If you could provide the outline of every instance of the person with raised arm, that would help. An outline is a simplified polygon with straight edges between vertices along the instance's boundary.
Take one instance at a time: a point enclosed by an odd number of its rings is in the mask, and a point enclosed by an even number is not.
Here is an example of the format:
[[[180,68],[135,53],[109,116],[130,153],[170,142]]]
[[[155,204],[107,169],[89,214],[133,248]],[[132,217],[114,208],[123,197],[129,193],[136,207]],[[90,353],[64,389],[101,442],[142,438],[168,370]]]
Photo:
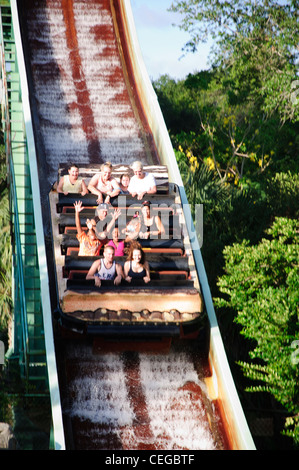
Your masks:
[[[96,234],[91,224],[87,222],[88,229],[86,233],[82,228],[80,218],[80,213],[84,208],[81,201],[77,201],[74,203],[75,213],[75,220],[77,232],[77,238],[79,242],[79,251],[78,256],[99,256],[101,248],[103,244],[96,236]]]
[[[108,234],[112,229],[115,223],[121,214],[121,209],[115,208],[111,216],[111,214],[108,215],[109,206],[106,203],[102,203],[97,206],[95,213],[95,217],[92,219],[87,219],[87,223],[93,224],[92,225],[98,238],[105,244],[109,241]]]

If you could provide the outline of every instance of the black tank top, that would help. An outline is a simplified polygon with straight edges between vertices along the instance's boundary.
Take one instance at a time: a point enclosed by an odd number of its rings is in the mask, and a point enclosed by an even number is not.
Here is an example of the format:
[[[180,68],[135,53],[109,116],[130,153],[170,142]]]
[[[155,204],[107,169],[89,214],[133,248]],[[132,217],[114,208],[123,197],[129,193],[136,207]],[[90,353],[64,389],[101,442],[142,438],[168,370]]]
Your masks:
[[[144,233],[146,232],[153,231],[159,231],[159,227],[158,229],[156,222],[155,217],[154,215],[151,225],[146,225],[143,220],[140,231]]]
[[[136,279],[142,279],[146,276],[146,272],[145,268],[140,272],[134,272],[132,268],[132,263],[130,260],[130,268],[128,274],[129,277]]]

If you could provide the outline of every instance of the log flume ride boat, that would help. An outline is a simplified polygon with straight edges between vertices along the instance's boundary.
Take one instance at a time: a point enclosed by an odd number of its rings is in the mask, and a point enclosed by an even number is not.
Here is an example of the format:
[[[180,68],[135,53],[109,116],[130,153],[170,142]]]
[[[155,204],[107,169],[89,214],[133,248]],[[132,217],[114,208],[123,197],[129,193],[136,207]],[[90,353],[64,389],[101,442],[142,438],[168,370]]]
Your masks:
[[[46,340],[53,333],[55,348],[47,348],[51,398],[54,404],[53,421],[63,415],[64,439],[57,447],[75,449],[185,450],[210,449],[250,449],[254,446],[230,371],[218,326],[198,241],[184,188],[162,114],[141,57],[129,0],[27,0],[13,1],[12,5],[21,79],[23,83],[23,106],[28,108],[27,129],[32,129],[34,152],[31,164],[38,176],[33,197],[41,212],[47,261],[43,268],[48,275],[52,318],[44,317]],[[88,220],[96,216],[97,197],[91,193],[65,195],[57,192],[57,183],[71,161],[78,165],[80,176],[88,182],[104,162],[111,161],[116,180],[125,171],[131,171],[135,160],[141,161],[146,171],[155,175],[158,190],[138,201],[130,196],[111,198],[108,212],[121,209],[118,227],[124,227],[145,200],[150,201],[152,214],[159,214],[167,233],[157,238],[139,239],[149,263],[151,282],[122,282],[118,286],[104,281],[99,288],[86,276],[94,260],[98,258],[79,255],[74,206],[75,201],[82,201],[84,208],[80,213],[81,229],[86,230]],[[117,262],[123,266],[126,259],[116,256]],[[59,384],[59,394],[56,388],[56,373]]]
[[[130,338],[141,338],[145,341],[150,339],[195,338],[207,323],[207,319],[186,225],[178,187],[174,183],[169,183],[167,166],[144,166],[144,171],[154,175],[157,186],[157,193],[153,195],[145,194],[143,199],[139,200],[130,196],[116,196],[108,207],[107,221],[116,209],[121,210],[121,216],[116,220],[120,236],[136,212],[141,214],[144,201],[151,200],[150,210],[152,217],[159,216],[165,231],[159,236],[152,235],[147,239],[137,238],[145,253],[150,269],[151,281],[147,284],[142,280],[133,280],[129,283],[124,280],[116,287],[112,281],[103,281],[100,287],[95,286],[94,280],[86,280],[87,273],[96,257],[78,255],[79,245],[75,221],[74,203],[80,200],[85,207],[80,216],[82,225],[86,228],[86,220],[95,218],[97,209],[96,195],[62,194],[54,190],[50,192],[51,215],[54,246],[58,300],[57,312],[62,326],[84,334],[92,334],[98,337]],[[89,168],[79,168],[79,173],[88,184],[92,176],[101,170],[93,165]],[[130,173],[130,167],[123,165],[114,165],[112,175],[117,181],[122,173]],[[124,255],[114,259],[123,267],[126,257]],[[58,180],[65,172],[66,165],[62,165]],[[126,239],[125,244],[130,245],[131,241]],[[99,259],[103,256],[100,252]]]

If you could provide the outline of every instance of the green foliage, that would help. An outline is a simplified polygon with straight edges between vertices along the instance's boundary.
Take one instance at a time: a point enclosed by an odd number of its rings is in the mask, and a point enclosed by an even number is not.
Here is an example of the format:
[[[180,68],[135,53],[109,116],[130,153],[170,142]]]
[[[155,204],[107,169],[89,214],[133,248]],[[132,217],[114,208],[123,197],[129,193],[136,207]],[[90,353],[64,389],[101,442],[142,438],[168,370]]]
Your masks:
[[[215,63],[224,73],[229,69],[230,79],[234,82],[236,90],[240,97],[244,96],[251,101],[260,104],[261,111],[268,116],[278,111],[281,121],[291,120],[295,122],[298,118],[299,106],[294,104],[292,88],[297,76],[296,69],[296,61],[298,57],[298,48],[299,36],[297,20],[298,2],[294,0],[281,3],[274,0],[260,0],[253,2],[249,0],[216,1],[208,0],[190,0],[184,1],[174,0],[169,10],[181,13],[182,17],[180,27],[189,33],[190,39],[185,46],[186,50],[195,51],[200,43],[211,37],[215,40],[215,45],[213,58]]]
[[[177,0],[172,3],[170,10],[181,13],[182,17],[180,27],[189,33],[190,39],[185,49],[193,51],[210,36],[215,39],[216,46],[211,70],[188,76],[185,80],[176,82],[167,76],[162,76],[154,85],[175,148],[183,147],[184,152],[191,151],[198,161],[204,162],[218,173],[219,178],[242,187],[243,182],[256,181],[262,176],[275,172],[298,171],[299,81],[297,77],[298,42],[299,36],[297,25],[297,1],[291,1],[281,4],[273,0],[218,2],[207,0],[193,0],[181,1]]]
[[[271,393],[292,415],[286,424],[288,428],[287,433],[293,437],[295,442],[299,443],[299,428],[298,424],[299,404],[299,366],[292,359],[294,345],[299,344],[299,317],[298,313],[299,295],[298,287],[299,283],[299,267],[298,263],[299,255],[298,236],[299,224],[297,220],[282,218],[276,218],[271,228],[267,230],[267,238],[263,238],[257,245],[251,246],[248,241],[227,246],[224,251],[225,263],[225,274],[219,278],[218,284],[222,297],[215,298],[215,303],[218,308],[226,308],[233,309],[236,313],[235,322],[242,326],[241,334],[255,343],[254,349],[250,351],[251,362],[239,362],[244,374],[249,378],[258,382],[257,386],[252,386],[249,390],[253,392],[267,391]]]
[[[232,354],[240,357],[238,350],[245,348],[231,324],[234,312],[239,311],[237,323],[243,327],[242,334],[256,346],[250,355],[253,362],[239,362],[247,378],[257,380],[259,385],[251,387],[251,391],[270,392],[292,415],[287,419],[285,433],[298,442],[298,371],[291,362],[292,348],[298,338],[298,246],[297,241],[298,223],[294,220],[284,218],[276,220],[271,229],[267,231],[268,238],[261,239],[264,230],[276,214],[295,218],[298,214],[299,186],[298,175],[290,172],[273,174],[264,182],[243,182],[241,189],[223,182],[217,177],[217,173],[204,164],[200,164],[190,151],[186,153],[182,150],[176,151],[176,155],[189,202],[193,210],[195,204],[204,204],[204,234],[202,251],[212,292],[216,294],[215,280],[225,269],[225,274],[219,279],[218,288],[224,296],[218,299],[218,314],[224,334],[233,349]],[[297,403],[294,407],[288,406],[288,402]]]
[[[267,177],[270,171],[284,172],[289,170],[295,173],[298,169],[298,124],[287,122],[282,126],[279,117],[275,114],[267,118],[261,111],[259,102],[237,92],[235,83],[227,70],[226,75],[215,70],[211,72],[201,72],[194,75],[190,75],[184,80],[176,82],[163,75],[162,83],[157,80],[154,84],[174,148],[185,153],[191,152],[199,162],[204,162],[212,169],[216,170],[219,178],[232,184],[241,186],[249,180],[258,181],[261,177]],[[171,105],[174,95],[175,103]],[[248,83],[249,89],[252,84]]]
[[[296,309],[298,284],[298,246],[294,236],[294,222],[286,219],[298,218],[299,185],[298,174],[299,127],[298,84],[296,66],[298,54],[297,0],[280,3],[273,0],[235,0],[228,2],[205,0],[173,0],[171,10],[182,14],[180,27],[189,33],[190,39],[184,50],[195,51],[200,43],[212,37],[215,41],[210,70],[187,76],[185,80],[175,81],[166,76],[154,84],[172,141],[190,205],[204,204],[203,241],[202,252],[213,296],[217,296],[219,304],[218,316],[222,333],[226,339],[231,361],[238,357],[246,376],[257,381],[254,391],[267,391],[283,405],[291,415],[286,422],[286,432],[298,443],[298,370],[290,360],[292,349],[298,338],[298,313]],[[266,238],[263,234],[277,216],[285,218],[276,220]],[[247,362],[247,350],[252,344],[251,359]],[[237,333],[241,327],[246,341]],[[237,311],[236,322],[231,324]]]
[[[191,153],[189,158],[182,152],[178,152],[177,150],[176,155],[180,171],[186,190],[188,201],[191,206],[192,213],[194,214],[195,204],[205,204],[205,210],[208,211],[220,204],[228,197],[228,192],[223,182],[218,179],[214,171],[204,164],[199,165],[196,158]]]
[[[276,215],[284,216],[286,215],[293,218],[299,218],[299,212],[298,204],[299,198],[299,174],[288,171],[289,172],[283,173],[281,172],[276,174],[268,181],[266,190],[267,192],[269,205],[272,211]]]
[[[198,128],[198,118],[192,94],[184,84],[184,81],[176,81],[167,75],[163,75],[153,83],[153,85],[161,107],[163,110],[165,120],[172,133],[176,134],[182,132],[189,132]]]
[[[12,261],[12,252],[10,234],[10,227],[9,223],[10,219],[9,210],[9,204],[8,191],[6,177],[6,163],[3,148],[0,157],[0,199],[1,203],[0,208],[0,228],[1,232],[0,245],[0,331],[7,329],[8,324],[11,314],[12,300],[11,295],[12,275],[11,277]]]

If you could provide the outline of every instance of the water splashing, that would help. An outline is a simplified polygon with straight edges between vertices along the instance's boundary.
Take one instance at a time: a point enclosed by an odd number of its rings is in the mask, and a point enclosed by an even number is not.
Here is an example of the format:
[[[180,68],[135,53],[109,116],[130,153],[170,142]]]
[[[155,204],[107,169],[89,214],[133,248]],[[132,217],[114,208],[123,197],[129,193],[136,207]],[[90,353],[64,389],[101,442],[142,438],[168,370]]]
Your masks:
[[[76,365],[77,369],[74,378],[70,383],[68,394],[71,399],[71,404],[65,412],[73,419],[79,420],[88,433],[89,439],[92,434],[96,434],[98,443],[102,440],[101,434],[117,436],[120,448],[133,450],[138,449],[165,449],[169,450],[182,449],[188,450],[215,449],[216,445],[210,430],[202,395],[206,393],[204,384],[198,377],[192,362],[187,354],[179,353],[171,353],[167,356],[140,354],[137,362],[132,363],[132,368],[140,367],[138,373],[132,374],[124,357],[117,354],[111,354],[96,356],[92,356],[87,360],[77,351]],[[133,396],[133,388],[128,385],[131,380],[138,382],[139,395]]]
[[[142,381],[145,389],[149,415],[151,420],[151,426],[155,439],[164,441],[167,435],[168,449],[190,449],[194,450],[205,449],[214,449],[215,445],[206,418],[206,412],[201,399],[201,393],[206,390],[204,384],[200,381],[189,357],[183,353],[172,353],[162,359],[158,356],[142,356],[140,365]]]
[[[88,420],[93,423],[103,424],[114,427],[124,426],[128,425],[131,426],[134,418],[134,414],[131,409],[127,394],[123,369],[123,364],[118,355],[108,355],[100,356],[99,361],[93,363],[93,366],[87,375],[83,375],[76,378],[70,385],[69,390],[70,396],[74,397],[70,408],[68,412],[71,417],[77,417],[83,420]],[[81,372],[86,373],[83,366]]]

